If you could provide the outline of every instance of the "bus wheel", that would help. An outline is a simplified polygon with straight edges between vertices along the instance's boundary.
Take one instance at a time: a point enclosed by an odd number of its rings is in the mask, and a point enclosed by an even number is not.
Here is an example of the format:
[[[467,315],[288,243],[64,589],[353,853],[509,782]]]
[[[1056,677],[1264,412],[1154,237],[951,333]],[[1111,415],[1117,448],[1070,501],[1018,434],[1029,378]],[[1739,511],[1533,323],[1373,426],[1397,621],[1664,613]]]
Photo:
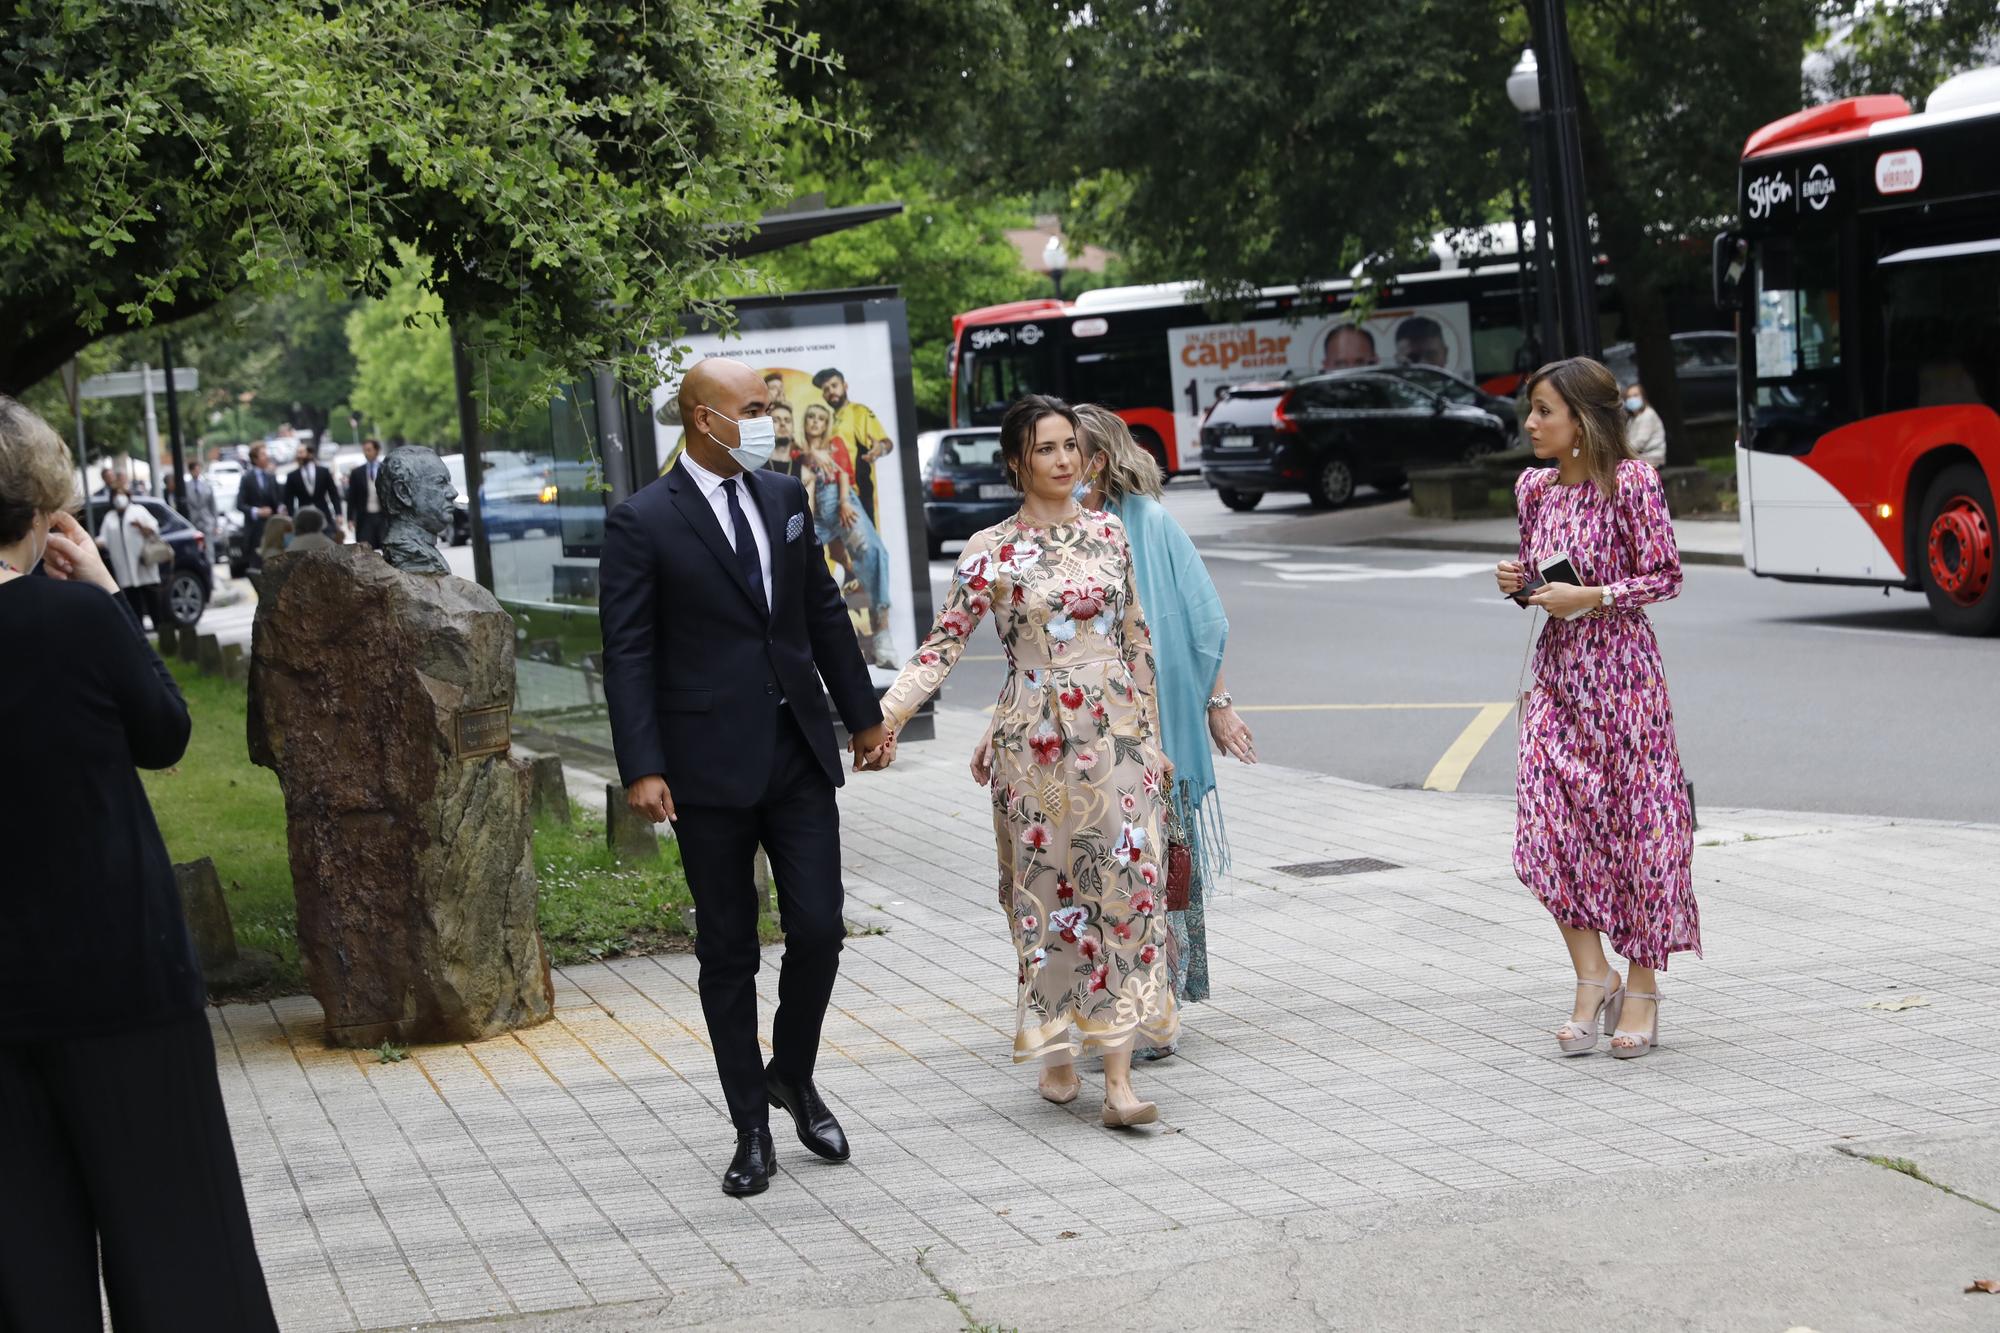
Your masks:
[[[1333,508],[1347,504],[1353,497],[1356,485],[1355,475],[1351,463],[1343,457],[1336,454],[1321,461],[1308,491],[1309,500],[1315,508]]]
[[[1989,634],[2000,628],[2000,580],[1995,580],[1995,512],[1991,486],[1977,466],[1959,463],[1944,470],[1931,484],[1922,507],[1923,583],[1935,620],[1949,632],[1968,635]]]
[[[1249,492],[1223,488],[1218,488],[1217,493],[1218,497],[1227,508],[1234,511],[1245,512],[1255,509],[1263,497],[1263,492]]]

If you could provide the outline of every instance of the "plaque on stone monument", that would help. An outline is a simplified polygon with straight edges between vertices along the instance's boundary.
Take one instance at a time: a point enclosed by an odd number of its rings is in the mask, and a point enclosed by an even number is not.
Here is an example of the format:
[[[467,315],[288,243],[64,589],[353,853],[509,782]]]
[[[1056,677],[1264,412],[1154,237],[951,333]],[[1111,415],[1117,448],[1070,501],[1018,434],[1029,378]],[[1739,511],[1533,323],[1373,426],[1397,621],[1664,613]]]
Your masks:
[[[511,708],[502,706],[463,710],[456,714],[457,753],[462,760],[507,752],[511,743]]]

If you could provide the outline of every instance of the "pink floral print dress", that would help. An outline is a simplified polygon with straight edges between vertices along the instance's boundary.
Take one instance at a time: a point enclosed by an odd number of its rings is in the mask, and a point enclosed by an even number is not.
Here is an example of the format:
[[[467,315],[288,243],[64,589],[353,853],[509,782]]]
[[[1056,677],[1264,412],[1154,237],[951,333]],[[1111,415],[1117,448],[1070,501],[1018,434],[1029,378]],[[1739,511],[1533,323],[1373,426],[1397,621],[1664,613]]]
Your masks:
[[[1516,873],[1562,925],[1604,933],[1619,954],[1642,967],[1665,969],[1672,953],[1700,949],[1699,914],[1691,883],[1693,818],[1684,782],[1661,655],[1643,605],[1675,597],[1683,579],[1662,485],[1650,464],[1628,459],[1618,464],[1615,494],[1606,498],[1594,481],[1563,487],[1554,468],[1526,470],[1516,483],[1522,561],[1532,570],[1539,560],[1566,551],[1585,585],[1613,588],[1616,608],[1566,621],[1549,618],[1534,651],[1532,689],[1523,705],[1517,774],[1517,820],[1514,855]]]
[[[882,701],[885,723],[894,732],[941,686],[980,621],[992,613],[1010,668],[996,707],[992,791],[997,849],[1002,879],[1011,883],[1010,918],[1018,956],[1017,1063],[1054,1051],[1171,1043],[1180,1024],[1167,965],[1163,812],[1169,778],[1158,738],[1153,656],[1123,526],[1114,515],[1086,510],[1073,523],[1042,529],[1013,517],[968,541],[936,624]]]

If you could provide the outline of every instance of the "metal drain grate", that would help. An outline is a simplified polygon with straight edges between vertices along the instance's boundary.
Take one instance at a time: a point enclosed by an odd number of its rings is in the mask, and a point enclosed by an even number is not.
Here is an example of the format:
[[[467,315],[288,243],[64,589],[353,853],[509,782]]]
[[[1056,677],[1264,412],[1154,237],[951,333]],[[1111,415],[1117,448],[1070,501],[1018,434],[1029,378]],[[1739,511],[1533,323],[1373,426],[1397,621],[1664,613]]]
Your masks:
[[[1375,858],[1364,857],[1340,860],[1305,863],[1276,867],[1277,871],[1302,878],[1317,878],[1398,869],[1403,868],[1396,864]]]

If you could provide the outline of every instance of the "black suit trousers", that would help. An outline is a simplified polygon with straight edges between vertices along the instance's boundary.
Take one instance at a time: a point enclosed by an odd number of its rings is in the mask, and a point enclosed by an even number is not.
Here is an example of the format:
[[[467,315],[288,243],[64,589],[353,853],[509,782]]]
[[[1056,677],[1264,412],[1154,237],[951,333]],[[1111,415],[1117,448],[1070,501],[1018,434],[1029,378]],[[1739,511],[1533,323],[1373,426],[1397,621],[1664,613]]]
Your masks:
[[[754,860],[760,843],[768,854],[777,891],[785,944],[773,1029],[771,1068],[797,1080],[811,1078],[845,935],[837,805],[834,788],[788,707],[781,706],[776,749],[766,790],[756,806],[737,809],[702,807],[677,798],[675,831],[696,910],[699,993],[731,1119],[739,1130],[762,1128],[768,1123],[763,1061],[758,1040],[756,977],[760,964]]]
[[[0,1173],[6,1201],[0,1208],[0,1329],[30,1333],[71,1333],[99,1329],[100,1251],[103,1283],[115,1329],[159,1333],[274,1333],[277,1328],[258,1258],[219,1085],[213,1041],[204,1010],[170,1022],[117,1033],[0,1046]]]

